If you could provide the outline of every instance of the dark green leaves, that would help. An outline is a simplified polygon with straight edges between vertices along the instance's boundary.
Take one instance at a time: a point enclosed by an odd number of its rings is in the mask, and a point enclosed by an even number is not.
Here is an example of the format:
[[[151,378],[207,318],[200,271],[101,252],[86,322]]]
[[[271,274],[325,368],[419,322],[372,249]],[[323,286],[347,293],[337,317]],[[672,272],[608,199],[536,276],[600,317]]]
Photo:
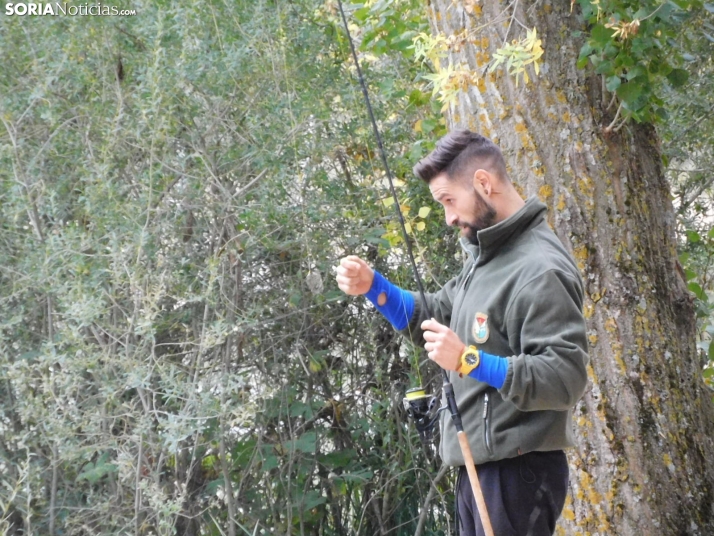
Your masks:
[[[667,78],[674,88],[683,86],[688,81],[689,77],[689,72],[684,69],[673,69],[668,75],[667,73]]]
[[[577,67],[584,68],[589,62],[594,68],[596,73],[604,76],[606,88],[620,99],[625,118],[632,118],[638,121],[652,122],[667,115],[660,112],[664,83],[676,88],[684,86],[688,79],[688,71],[678,66],[685,60],[684,51],[679,50],[674,39],[683,29],[682,22],[687,19],[692,0],[664,3],[652,1],[638,4],[638,10],[633,12],[629,3],[611,2],[606,5],[581,2],[585,18],[592,24],[588,38],[581,48]]]

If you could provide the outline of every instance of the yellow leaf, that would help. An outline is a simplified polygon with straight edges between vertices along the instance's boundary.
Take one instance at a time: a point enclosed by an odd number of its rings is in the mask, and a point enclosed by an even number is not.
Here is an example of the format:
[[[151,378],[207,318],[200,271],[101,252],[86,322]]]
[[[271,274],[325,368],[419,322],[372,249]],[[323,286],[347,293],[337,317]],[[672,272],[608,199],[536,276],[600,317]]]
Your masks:
[[[410,223],[406,222],[408,223],[405,223],[405,227],[407,234],[411,234],[412,233],[412,229]]]
[[[431,210],[431,208],[427,206],[424,206],[419,209],[418,216],[422,218],[426,218],[430,212]]]
[[[394,204],[394,198],[392,197],[386,197],[381,200],[384,206],[387,207],[388,207]]]
[[[421,221],[417,223],[416,228],[418,231],[422,231],[424,230],[426,226],[425,222]]]
[[[422,120],[418,120],[415,124],[414,127],[414,131],[417,132],[421,133],[422,131]]]

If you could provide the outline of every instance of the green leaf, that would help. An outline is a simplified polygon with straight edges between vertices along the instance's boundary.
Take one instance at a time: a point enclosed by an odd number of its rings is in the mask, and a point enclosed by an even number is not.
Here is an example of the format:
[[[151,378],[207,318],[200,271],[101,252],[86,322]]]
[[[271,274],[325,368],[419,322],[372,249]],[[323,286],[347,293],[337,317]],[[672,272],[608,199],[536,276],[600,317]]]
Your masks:
[[[579,61],[582,60],[587,59],[594,50],[592,46],[591,46],[589,42],[586,42],[581,48],[579,55]]]
[[[408,102],[413,105],[417,106],[421,106],[429,102],[429,94],[421,91],[418,89],[414,89],[409,93]]]
[[[642,86],[638,83],[634,81],[630,81],[621,85],[617,88],[616,93],[620,99],[627,103],[631,103],[635,102],[638,97],[642,94]]]
[[[41,355],[40,351],[31,351],[25,352],[18,357],[18,359],[23,360],[31,360]]]
[[[701,236],[695,231],[691,230],[687,230],[686,233],[687,238],[688,242],[692,243],[693,244],[699,243],[701,240]]]
[[[204,489],[204,493],[208,495],[214,495],[218,489],[224,486],[224,480],[222,476],[218,478],[207,483]]]
[[[615,92],[617,89],[621,84],[621,78],[618,76],[612,76],[608,78],[607,79],[606,84],[606,88],[611,92]]]
[[[353,17],[358,20],[358,21],[363,22],[367,19],[370,13],[370,8],[368,7],[363,7],[353,12]]]
[[[428,133],[434,130],[438,125],[438,120],[434,119],[426,119],[422,121],[422,130],[424,133]]]
[[[422,147],[421,141],[416,141],[412,146],[409,154],[411,161],[417,161],[421,159],[424,154],[424,150]]]
[[[307,512],[313,509],[318,506],[327,503],[327,498],[323,496],[316,490],[310,490],[300,498],[298,498],[299,503],[302,511]]]
[[[642,66],[638,65],[627,71],[626,78],[629,81],[634,79],[639,76],[646,75],[646,71]]]
[[[688,285],[688,289],[695,294],[695,295],[698,299],[703,300],[706,298],[706,294],[704,292],[702,288],[698,283],[694,282],[690,282]]]
[[[312,410],[310,406],[301,401],[294,401],[289,407],[289,414],[294,417],[308,417]],[[314,355],[311,357],[315,357]]]
[[[604,48],[607,44],[611,42],[614,31],[605,27],[605,26],[601,24],[596,24],[593,28],[590,35],[590,42],[596,44],[600,48]]]
[[[684,84],[688,81],[689,77],[689,73],[684,69],[673,69],[667,76],[667,78],[674,88],[684,86]]]
[[[112,473],[116,473],[118,469],[118,465],[106,463],[109,457],[109,452],[105,452],[97,461],[95,465],[91,462],[85,465],[81,473],[76,478],[77,481],[85,480],[94,485],[106,475]]]
[[[351,462],[357,458],[357,453],[352,449],[346,449],[344,450],[336,451],[320,456],[320,462],[325,466],[329,468],[343,468],[348,466]]]
[[[292,452],[293,450],[305,453],[312,453],[316,452],[317,446],[317,435],[315,431],[305,433],[297,439],[284,442],[283,445],[288,452]]]
[[[613,72],[614,66],[613,68],[613,63],[610,61],[601,61],[597,66],[595,72],[599,74],[609,74]]]

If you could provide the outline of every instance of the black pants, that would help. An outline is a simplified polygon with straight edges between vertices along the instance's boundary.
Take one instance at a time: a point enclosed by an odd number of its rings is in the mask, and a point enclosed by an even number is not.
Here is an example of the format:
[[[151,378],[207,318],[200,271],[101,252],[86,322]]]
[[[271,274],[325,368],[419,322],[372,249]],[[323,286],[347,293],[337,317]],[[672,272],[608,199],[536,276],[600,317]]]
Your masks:
[[[554,533],[555,525],[564,505],[568,484],[568,466],[566,456],[563,451],[533,452],[514,458],[481,464],[476,468],[495,536],[550,536]],[[461,467],[457,481],[456,498],[461,536],[484,536],[476,504],[465,467]]]

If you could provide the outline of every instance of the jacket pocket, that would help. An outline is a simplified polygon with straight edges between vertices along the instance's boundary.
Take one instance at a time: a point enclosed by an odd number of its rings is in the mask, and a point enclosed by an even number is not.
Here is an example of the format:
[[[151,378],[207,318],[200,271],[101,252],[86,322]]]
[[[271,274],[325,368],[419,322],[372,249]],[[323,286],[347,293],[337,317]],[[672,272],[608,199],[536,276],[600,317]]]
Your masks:
[[[486,450],[490,456],[493,455],[493,450],[491,432],[491,409],[490,405],[489,394],[485,392],[484,397],[483,415],[484,433],[484,442]]]

